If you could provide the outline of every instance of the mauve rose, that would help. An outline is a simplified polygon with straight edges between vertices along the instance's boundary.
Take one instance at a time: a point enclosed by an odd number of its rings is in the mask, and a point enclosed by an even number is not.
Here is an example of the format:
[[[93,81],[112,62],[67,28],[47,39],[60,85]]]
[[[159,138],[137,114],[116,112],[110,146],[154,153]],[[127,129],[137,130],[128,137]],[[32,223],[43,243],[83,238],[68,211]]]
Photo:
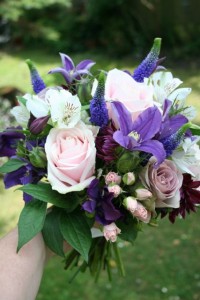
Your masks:
[[[155,204],[156,207],[167,207],[178,208],[180,204],[180,189],[182,185],[183,177],[182,173],[178,170],[175,164],[171,160],[166,160],[156,169],[154,165],[156,160],[153,156],[147,165],[143,170],[140,175],[140,177],[143,183],[152,193],[156,197]]]
[[[89,186],[90,182],[94,179],[96,150],[94,140],[94,136],[92,131],[87,128],[87,126],[82,123],[78,123],[74,128],[59,129],[55,128],[51,129],[46,141],[45,148],[48,164],[48,179],[51,185],[53,190],[57,190],[59,193],[63,194],[74,191],[80,191]]]
[[[105,85],[105,99],[107,102],[107,106],[109,114],[109,117],[115,121],[115,117],[111,109],[110,105],[110,101],[118,101],[124,104],[124,105],[130,112],[132,116],[133,122],[139,114],[149,107],[151,107],[154,105],[153,100],[153,88],[143,83],[136,82],[130,75],[124,72],[117,69],[112,69],[114,70],[109,71],[107,77]]]

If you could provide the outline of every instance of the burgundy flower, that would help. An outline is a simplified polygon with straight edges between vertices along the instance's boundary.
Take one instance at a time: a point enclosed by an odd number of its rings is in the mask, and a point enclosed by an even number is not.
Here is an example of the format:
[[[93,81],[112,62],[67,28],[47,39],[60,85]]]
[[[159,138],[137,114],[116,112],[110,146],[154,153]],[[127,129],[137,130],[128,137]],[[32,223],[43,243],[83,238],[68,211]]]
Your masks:
[[[113,135],[116,130],[113,124],[111,124],[109,125],[104,127],[100,129],[99,133],[96,139],[97,157],[98,157],[103,160],[107,163],[109,163],[117,158],[116,155],[115,151],[118,146],[119,148],[119,144],[114,141],[113,136]]]
[[[183,184],[181,190],[181,194],[180,207],[172,210],[169,214],[169,220],[173,223],[174,223],[177,216],[180,215],[184,218],[185,218],[186,214],[187,211],[188,215],[191,211],[195,212],[196,210],[195,206],[196,204],[200,204],[200,191],[196,188],[200,187],[200,181],[193,181],[192,176],[189,174],[183,174]],[[166,214],[166,212],[162,212],[161,215],[163,218]]]

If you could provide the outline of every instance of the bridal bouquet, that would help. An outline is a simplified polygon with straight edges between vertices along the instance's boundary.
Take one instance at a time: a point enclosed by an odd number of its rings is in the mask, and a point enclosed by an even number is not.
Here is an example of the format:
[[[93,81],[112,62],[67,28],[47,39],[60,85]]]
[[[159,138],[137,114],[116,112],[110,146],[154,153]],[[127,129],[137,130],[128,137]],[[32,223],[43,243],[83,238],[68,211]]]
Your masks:
[[[115,260],[121,274],[125,274],[120,256],[117,242],[121,240],[133,243],[142,227],[148,225],[157,226],[159,220],[167,215],[173,224],[177,216],[185,218],[186,214],[195,211],[200,201],[200,150],[198,145],[200,133],[200,127],[192,123],[196,109],[186,105],[185,100],[191,90],[190,88],[180,88],[181,81],[160,65],[164,60],[159,58],[161,39],[156,38],[148,55],[133,72],[115,69],[92,74],[91,69],[94,64],[93,60],[84,60],[75,66],[71,58],[61,53],[62,66],[51,70],[49,74],[60,73],[65,81],[59,86],[47,87],[31,61],[27,60],[30,71],[34,94],[26,94],[22,97],[18,97],[18,106],[11,109],[11,114],[14,115],[19,126],[5,129],[0,135],[0,157],[8,157],[7,161],[0,169],[4,176],[5,188],[21,185],[19,189],[23,191],[24,207],[19,218],[18,228],[19,236],[17,252],[41,230],[46,244],[53,252],[65,258],[65,268],[77,267],[78,272],[89,268],[92,275],[97,279],[101,270],[106,269],[111,280],[111,260]],[[63,246],[64,240],[71,246],[71,250],[64,254]]]

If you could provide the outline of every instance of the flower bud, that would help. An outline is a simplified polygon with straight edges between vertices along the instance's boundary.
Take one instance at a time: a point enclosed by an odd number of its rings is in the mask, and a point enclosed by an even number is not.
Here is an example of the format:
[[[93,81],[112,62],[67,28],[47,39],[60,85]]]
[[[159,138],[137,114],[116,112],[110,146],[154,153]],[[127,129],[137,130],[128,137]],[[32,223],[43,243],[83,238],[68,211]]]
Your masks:
[[[49,119],[49,116],[44,116],[46,117],[41,117],[33,120],[29,126],[29,129],[31,133],[36,135],[41,133],[45,127]]]
[[[113,172],[109,172],[105,177],[105,182],[107,185],[111,183],[113,183],[120,184],[121,182],[121,175],[120,177],[117,173]]]
[[[108,190],[109,192],[114,194],[114,198],[118,197],[119,195],[122,191],[121,187],[118,185],[113,184],[115,185],[110,185],[108,186]]]
[[[137,188],[135,191],[135,195],[138,200],[146,200],[152,197],[152,193],[148,190],[144,188]]]
[[[45,168],[47,164],[47,161],[45,152],[43,148],[41,147],[37,147],[33,148],[29,154],[29,159],[32,165],[39,168]]]
[[[139,202],[134,198],[132,197],[128,197],[124,199],[123,204],[130,212],[134,217],[136,217],[140,220],[145,223],[149,223],[149,222],[151,218],[151,213]]]
[[[135,182],[135,174],[133,172],[129,172],[125,174],[124,174],[122,179],[125,185],[133,185]]]
[[[86,78],[82,78],[80,84],[77,85],[77,93],[80,100],[82,104],[87,104],[90,99],[91,101],[91,87],[92,89],[90,81]]]
[[[103,231],[104,236],[107,241],[115,242],[117,240],[117,236],[121,231],[116,225],[114,222],[112,223],[104,226]]]
[[[128,196],[130,197],[125,198],[123,202],[123,204],[126,208],[126,209],[132,213],[132,215],[135,211],[137,207],[137,201],[134,197]]]

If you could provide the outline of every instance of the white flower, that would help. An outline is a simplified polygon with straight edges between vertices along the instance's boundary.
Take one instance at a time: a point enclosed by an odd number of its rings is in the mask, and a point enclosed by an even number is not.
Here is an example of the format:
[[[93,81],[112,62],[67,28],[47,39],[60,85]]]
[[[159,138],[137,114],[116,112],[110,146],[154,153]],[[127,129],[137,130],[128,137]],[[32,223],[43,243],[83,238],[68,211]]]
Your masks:
[[[51,116],[50,122],[52,123],[54,127],[61,128],[73,128],[79,121],[81,117],[81,104],[77,95],[73,95],[69,92],[63,89],[54,88],[46,89],[45,95],[39,96],[41,95],[33,95],[27,94],[23,97],[27,100],[26,105],[27,109],[37,118],[43,117],[49,115]]]
[[[58,128],[73,128],[79,121],[81,117],[81,104],[79,99],[77,95],[73,95],[69,92],[63,89],[64,90],[58,90],[50,89],[52,90],[48,90],[45,96],[45,101],[49,102],[51,118],[54,126]]]
[[[19,101],[19,105],[12,108],[10,112],[11,112],[11,113],[15,118],[18,124],[22,126],[23,128],[27,128],[27,126],[30,116],[30,114],[25,105],[20,102]]]
[[[200,139],[200,137],[192,141],[191,138],[186,138],[173,153],[172,158],[172,159],[179,169],[184,173],[188,173],[195,177],[196,173],[195,175],[192,167],[195,166],[200,169],[200,149],[197,143]]]
[[[171,72],[161,71],[157,72],[155,72],[148,78],[150,79],[144,79],[154,86],[154,101],[160,104],[163,104],[164,100],[167,99],[173,102],[176,100],[176,103],[180,102],[182,104],[183,100],[190,94],[191,90],[190,88],[178,88],[180,84],[182,84],[181,80],[177,78],[173,78],[173,76]]]

